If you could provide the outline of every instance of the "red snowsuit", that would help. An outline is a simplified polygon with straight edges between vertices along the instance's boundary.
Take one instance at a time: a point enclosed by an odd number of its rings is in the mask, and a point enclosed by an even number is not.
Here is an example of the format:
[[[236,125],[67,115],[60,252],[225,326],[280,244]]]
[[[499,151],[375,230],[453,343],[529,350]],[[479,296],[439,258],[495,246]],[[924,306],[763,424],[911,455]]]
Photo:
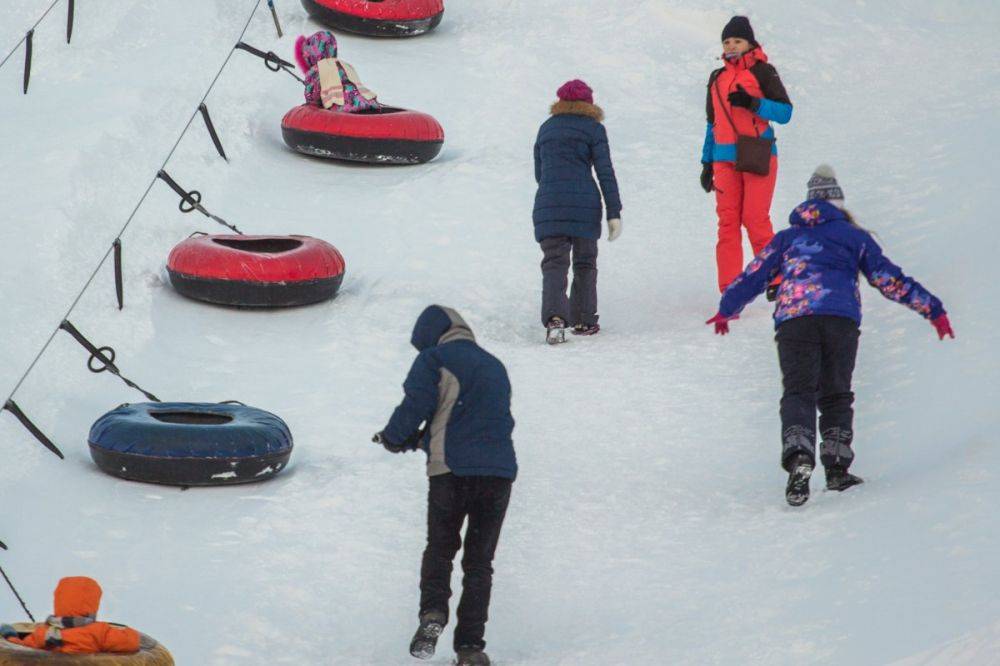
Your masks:
[[[778,164],[776,148],[772,153],[770,173],[766,176],[736,171],[734,167],[737,134],[773,138],[774,133],[768,121],[787,122],[791,115],[791,104],[775,69],[767,63],[767,56],[759,45],[734,61],[726,60],[723,68],[712,73],[708,87],[707,110],[709,125],[702,162],[712,161],[718,214],[718,241],[716,251],[719,287],[722,292],[743,269],[743,253],[741,227],[745,227],[755,255],[764,248],[774,235],[769,212],[776,180]],[[728,95],[738,90],[738,85],[761,102],[756,112],[729,104]],[[726,111],[732,118],[736,133],[727,118]]]
[[[126,627],[117,627],[105,622],[92,622],[83,626],[61,629],[58,633],[58,640],[53,640],[54,636],[49,623],[39,624],[32,633],[22,639],[12,638],[7,640],[32,648],[68,654],[119,653],[134,653],[140,649],[140,636],[136,630]],[[102,591],[96,580],[86,577],[68,577],[60,580],[54,594],[54,618],[61,620],[97,617]]]

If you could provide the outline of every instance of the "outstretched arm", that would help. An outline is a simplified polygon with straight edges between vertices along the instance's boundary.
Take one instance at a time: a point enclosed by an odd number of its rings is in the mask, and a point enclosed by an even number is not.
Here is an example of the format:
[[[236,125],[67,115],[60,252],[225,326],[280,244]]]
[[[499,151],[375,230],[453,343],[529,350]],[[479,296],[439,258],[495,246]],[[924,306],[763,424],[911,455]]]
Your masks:
[[[720,303],[719,314],[726,318],[732,317],[740,313],[744,307],[765,290],[778,274],[781,268],[782,254],[781,247],[783,235],[779,233],[771,241],[748,265],[741,275],[734,279],[723,294]]]
[[[933,321],[945,313],[942,302],[914,279],[905,275],[902,270],[887,258],[876,241],[869,234],[862,247],[859,267],[869,283],[885,297],[908,307],[927,319]]]

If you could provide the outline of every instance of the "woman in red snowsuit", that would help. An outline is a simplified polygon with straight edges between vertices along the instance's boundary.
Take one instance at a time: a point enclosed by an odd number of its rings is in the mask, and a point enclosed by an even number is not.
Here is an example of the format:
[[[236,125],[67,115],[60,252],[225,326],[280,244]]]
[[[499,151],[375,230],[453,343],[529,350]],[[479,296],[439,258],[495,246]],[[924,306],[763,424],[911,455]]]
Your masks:
[[[755,255],[764,248],[774,235],[769,212],[776,180],[778,163],[776,144],[772,144],[770,168],[766,176],[736,169],[737,135],[774,139],[775,134],[770,122],[785,124],[791,119],[792,105],[775,68],[770,65],[762,47],[757,43],[747,17],[735,16],[723,29],[724,66],[710,75],[707,93],[707,129],[703,148],[701,184],[706,192],[716,191],[718,222],[717,264],[719,288],[722,292],[743,269],[743,255],[741,227],[745,227]]]

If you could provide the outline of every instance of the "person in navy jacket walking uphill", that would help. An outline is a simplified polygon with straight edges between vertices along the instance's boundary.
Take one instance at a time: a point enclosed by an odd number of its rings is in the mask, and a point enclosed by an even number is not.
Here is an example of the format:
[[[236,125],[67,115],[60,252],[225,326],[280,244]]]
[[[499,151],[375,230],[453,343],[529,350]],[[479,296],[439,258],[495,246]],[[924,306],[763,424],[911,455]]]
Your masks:
[[[941,301],[889,260],[871,234],[856,225],[850,213],[843,209],[844,195],[830,166],[819,166],[808,183],[808,199],[791,212],[790,227],[778,233],[723,293],[718,313],[706,323],[715,325],[716,334],[728,334],[728,323],[778,276],[782,278],[774,314],[778,352],[784,390],[780,408],[782,427],[782,466],[790,473],[785,498],[796,507],[809,498],[809,479],[815,466],[816,410],[820,411],[821,459],[826,471],[827,489],[842,491],[863,481],[847,471],[853,460],[853,398],[851,383],[860,334],[861,310],[858,276],[859,272],[886,297],[912,309],[932,323],[941,339],[954,334]]]
[[[492,563],[517,469],[512,437],[514,422],[510,409],[511,389],[506,369],[500,361],[477,345],[470,327],[454,309],[433,305],[424,310],[416,322],[410,341],[419,352],[404,383],[405,398],[393,413],[387,426],[372,439],[394,454],[419,448],[428,454],[427,471],[429,478],[427,543],[421,567],[419,626],[411,644],[411,655],[424,659],[430,658],[449,616],[450,582],[454,558],[460,547],[462,523],[468,518],[462,563],[464,573],[462,597],[457,610],[458,623],[453,637],[459,664],[471,666],[489,665],[484,639],[492,582]]]
[[[533,213],[535,237],[543,252],[542,268],[543,280],[542,322],[547,330],[547,341],[552,344],[565,341],[564,330],[568,323],[576,335],[593,335],[599,331],[597,308],[597,242],[601,235],[602,193],[609,227],[609,240],[614,241],[621,233],[621,204],[606,131],[602,123],[604,112],[593,102],[593,90],[582,81],[574,80],[566,83],[557,90],[558,101],[551,108],[551,116],[540,127],[534,149],[535,180],[538,184]],[[565,293],[572,252],[573,279],[570,297]],[[593,181],[595,170],[600,187]]]

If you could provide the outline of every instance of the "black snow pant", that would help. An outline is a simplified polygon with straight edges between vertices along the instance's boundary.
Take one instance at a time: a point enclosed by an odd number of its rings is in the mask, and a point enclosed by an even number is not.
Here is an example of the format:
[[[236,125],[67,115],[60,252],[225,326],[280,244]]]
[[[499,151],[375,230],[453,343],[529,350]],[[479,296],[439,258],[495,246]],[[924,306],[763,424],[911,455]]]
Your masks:
[[[454,648],[485,648],[484,637],[492,585],[492,563],[510,496],[512,483],[510,479],[487,476],[458,477],[450,473],[430,477],[428,500],[428,535],[421,568],[421,588],[420,615],[433,610],[449,615],[450,583],[454,558],[461,545],[461,527],[468,517],[462,561],[464,575],[462,596],[457,609],[458,624],[454,633]]]
[[[542,321],[544,326],[556,315],[572,327],[578,324],[592,325],[597,323],[597,267],[598,241],[594,239],[560,236],[543,239],[540,244],[544,256],[541,265],[543,280]],[[571,264],[571,251],[572,257],[573,280],[569,298],[567,298],[568,271]]]
[[[822,437],[821,461],[826,468],[836,467],[847,469],[855,457],[851,446],[853,438],[853,394],[851,384],[860,333],[858,325],[853,319],[835,316],[814,315],[800,317],[783,322],[777,329],[776,339],[784,389],[780,405],[782,428],[782,465],[787,471],[793,457],[804,453],[815,463],[817,406],[820,412],[819,430]]]

